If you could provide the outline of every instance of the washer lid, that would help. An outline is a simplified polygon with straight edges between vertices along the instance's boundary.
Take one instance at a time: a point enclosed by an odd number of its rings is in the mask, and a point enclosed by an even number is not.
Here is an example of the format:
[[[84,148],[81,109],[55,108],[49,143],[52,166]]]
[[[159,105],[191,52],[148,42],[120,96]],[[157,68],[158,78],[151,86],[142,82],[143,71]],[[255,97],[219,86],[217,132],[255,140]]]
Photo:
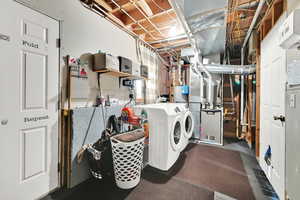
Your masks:
[[[170,142],[172,147],[174,151],[180,151],[182,144],[183,136],[182,125],[180,120],[180,116],[176,117],[172,125],[172,127],[170,131]]]
[[[183,119],[184,132],[184,136],[187,138],[190,138],[192,136],[194,127],[194,121],[192,113],[189,111],[187,111],[184,116]]]

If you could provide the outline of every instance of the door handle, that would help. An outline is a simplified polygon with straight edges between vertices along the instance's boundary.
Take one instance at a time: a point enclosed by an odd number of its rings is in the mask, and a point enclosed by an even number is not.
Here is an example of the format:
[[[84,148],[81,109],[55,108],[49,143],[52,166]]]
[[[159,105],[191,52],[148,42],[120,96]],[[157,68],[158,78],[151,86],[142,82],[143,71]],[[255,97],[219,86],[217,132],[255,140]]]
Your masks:
[[[281,122],[285,122],[285,117],[283,115],[277,116],[274,115],[273,118],[275,120],[280,120]]]

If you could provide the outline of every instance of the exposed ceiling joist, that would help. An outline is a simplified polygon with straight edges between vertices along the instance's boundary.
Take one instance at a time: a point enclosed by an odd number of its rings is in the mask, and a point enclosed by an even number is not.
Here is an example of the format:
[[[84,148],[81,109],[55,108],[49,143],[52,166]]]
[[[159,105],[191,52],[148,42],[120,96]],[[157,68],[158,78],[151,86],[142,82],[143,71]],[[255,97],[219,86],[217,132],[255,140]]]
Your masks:
[[[189,43],[188,40],[189,39],[184,38],[186,39],[183,39],[172,41],[167,42],[163,43],[159,43],[151,45],[156,48],[168,47],[176,45],[185,45]]]
[[[181,47],[190,45],[185,36],[180,35],[184,32],[178,20],[176,14],[168,0],[85,0],[87,1],[81,0],[87,4],[98,8],[99,12],[126,29],[136,37],[140,38],[155,49],[161,48],[165,48],[169,54],[178,54],[177,52]]]
[[[110,3],[109,5],[106,1],[102,0],[96,0],[94,1],[102,7],[109,12],[111,12],[113,10],[111,6],[110,7]]]
[[[148,18],[151,20],[151,21],[159,26],[162,26],[159,24],[168,24],[170,22],[177,22],[176,17],[176,15],[174,11],[173,10],[170,10],[154,15]],[[145,26],[149,25],[149,23],[146,19],[145,19],[138,20],[139,23],[145,25]],[[135,28],[136,24],[134,23],[130,23],[132,24],[124,24],[127,26],[132,26],[130,27]]]
[[[136,3],[145,13],[148,17],[153,15],[153,13],[151,9],[145,0],[139,0],[141,1],[137,1]]]
[[[157,44],[161,43],[170,42],[177,40],[187,39],[187,36],[185,34],[181,34],[181,35],[174,37],[169,38],[162,40],[155,41],[153,42],[148,43],[150,44]]]

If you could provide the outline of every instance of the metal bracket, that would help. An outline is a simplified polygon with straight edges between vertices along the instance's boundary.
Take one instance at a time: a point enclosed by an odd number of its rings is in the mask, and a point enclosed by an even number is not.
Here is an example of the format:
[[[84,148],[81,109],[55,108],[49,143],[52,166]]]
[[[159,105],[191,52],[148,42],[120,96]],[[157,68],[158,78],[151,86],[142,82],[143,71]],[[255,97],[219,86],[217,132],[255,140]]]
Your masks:
[[[56,46],[57,48],[61,48],[61,39],[59,38],[57,39],[56,40]]]

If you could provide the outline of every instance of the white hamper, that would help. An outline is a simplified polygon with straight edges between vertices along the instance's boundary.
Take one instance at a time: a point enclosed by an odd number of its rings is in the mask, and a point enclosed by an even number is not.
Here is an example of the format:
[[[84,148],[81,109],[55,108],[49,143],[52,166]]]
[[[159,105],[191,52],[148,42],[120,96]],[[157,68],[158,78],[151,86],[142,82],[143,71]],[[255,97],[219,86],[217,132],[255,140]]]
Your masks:
[[[145,139],[143,130],[140,129],[110,137],[111,139],[112,153],[115,179],[117,186],[123,189],[129,189],[135,187],[139,183],[143,164],[143,160],[144,142]]]

